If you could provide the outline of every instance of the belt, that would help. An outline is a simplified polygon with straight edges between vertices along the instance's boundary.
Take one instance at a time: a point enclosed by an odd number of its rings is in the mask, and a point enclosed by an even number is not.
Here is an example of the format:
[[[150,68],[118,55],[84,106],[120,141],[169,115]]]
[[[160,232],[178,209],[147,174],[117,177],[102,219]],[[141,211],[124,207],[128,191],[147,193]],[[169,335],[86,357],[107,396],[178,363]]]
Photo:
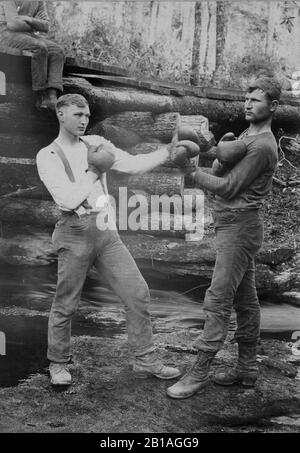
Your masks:
[[[81,214],[79,214],[75,211],[66,211],[60,210],[61,215],[64,216],[69,216],[76,215],[80,218],[91,215],[92,214],[97,214],[101,211],[91,211],[85,212]]]

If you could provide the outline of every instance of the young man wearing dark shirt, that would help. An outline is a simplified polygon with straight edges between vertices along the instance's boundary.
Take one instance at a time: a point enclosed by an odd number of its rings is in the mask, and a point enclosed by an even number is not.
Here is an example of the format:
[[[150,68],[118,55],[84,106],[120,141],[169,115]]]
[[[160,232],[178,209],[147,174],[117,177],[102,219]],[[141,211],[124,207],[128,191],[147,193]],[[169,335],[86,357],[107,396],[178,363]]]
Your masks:
[[[57,98],[57,94],[63,91],[62,77],[64,62],[64,56],[62,48],[59,45],[45,37],[49,29],[49,20],[44,1],[21,1],[12,0],[8,1],[0,2],[0,45],[33,52],[32,61],[32,89],[40,95],[37,104],[38,108],[55,110],[55,105]]]
[[[194,346],[199,352],[194,364],[180,380],[166,391],[169,397],[180,399],[190,397],[209,383],[208,375],[211,363],[215,355],[222,347],[228,331],[233,306],[237,317],[237,329],[235,333],[235,339],[238,344],[238,362],[236,368],[230,371],[217,373],[214,377],[214,382],[221,385],[231,385],[237,383],[246,387],[252,387],[257,379],[256,348],[260,333],[260,309],[255,286],[255,256],[261,246],[263,238],[263,227],[262,208],[265,197],[271,191],[272,179],[278,161],[277,144],[271,130],[272,117],[278,105],[280,96],[280,86],[274,79],[263,77],[258,79],[248,88],[245,100],[245,115],[251,126],[238,138],[245,143],[246,155],[231,168],[223,167],[214,161],[213,174],[207,174],[198,169],[193,174],[196,185],[215,194],[214,220],[217,245],[217,256],[211,284],[205,295],[204,306],[206,317],[203,334],[196,339]]]

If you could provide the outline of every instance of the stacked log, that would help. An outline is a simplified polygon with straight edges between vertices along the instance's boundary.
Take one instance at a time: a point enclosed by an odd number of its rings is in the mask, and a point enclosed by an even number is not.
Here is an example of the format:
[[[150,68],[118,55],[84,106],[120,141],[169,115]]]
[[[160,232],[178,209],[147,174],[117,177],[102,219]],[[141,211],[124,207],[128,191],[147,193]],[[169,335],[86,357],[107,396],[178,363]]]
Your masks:
[[[121,234],[122,239],[142,271],[170,278],[182,277],[197,278],[198,283],[209,284],[212,274],[215,258],[215,241],[213,236],[208,234],[200,241],[196,243],[187,242],[179,238],[169,238],[153,237],[149,235],[134,233],[136,234]],[[51,231],[34,227],[27,228],[23,225],[19,230],[6,224],[2,226],[4,237],[0,237],[0,261],[15,265],[47,265],[56,261],[56,255],[51,240]],[[296,269],[292,269],[287,273],[284,264],[294,253],[294,249],[286,249],[284,254],[278,253],[271,244],[264,244],[262,249],[258,256],[256,282],[260,292],[274,292],[291,291],[300,284],[299,273]],[[269,265],[270,260],[274,263],[271,268]]]
[[[93,111],[99,115],[108,116],[114,113],[128,111],[152,112],[154,114],[170,112],[177,112],[183,115],[202,115],[209,119],[211,129],[216,138],[220,138],[225,132],[232,131],[238,134],[249,125],[245,120],[244,109],[244,102],[240,100],[210,99],[203,97],[162,95],[132,88],[114,87],[95,87],[86,80],[74,77],[67,77],[64,82],[64,87],[67,92],[79,92],[85,96],[89,101]],[[276,113],[273,125],[275,131],[281,128],[287,133],[298,132],[300,128],[300,107],[291,105],[280,105]]]
[[[177,112],[184,116],[201,115],[207,118],[210,124],[210,129],[218,140],[225,132],[232,131],[237,135],[248,126],[244,116],[244,104],[240,96],[235,99],[230,99],[225,96],[211,98],[188,95],[189,96],[164,95],[130,87],[100,86],[96,87],[83,78],[75,77],[65,77],[64,82],[64,93],[79,93],[85,96],[89,103],[94,117],[104,119],[111,115],[129,111],[150,112],[154,115],[171,112]],[[299,133],[300,129],[300,106],[299,102],[294,103],[289,99],[277,109],[273,124],[274,131],[281,129],[287,134]],[[6,87],[7,96],[0,96],[0,103],[17,103],[21,106],[25,105],[34,110],[34,104],[30,87],[19,82],[11,81],[8,76]],[[54,114],[51,121],[55,122]]]

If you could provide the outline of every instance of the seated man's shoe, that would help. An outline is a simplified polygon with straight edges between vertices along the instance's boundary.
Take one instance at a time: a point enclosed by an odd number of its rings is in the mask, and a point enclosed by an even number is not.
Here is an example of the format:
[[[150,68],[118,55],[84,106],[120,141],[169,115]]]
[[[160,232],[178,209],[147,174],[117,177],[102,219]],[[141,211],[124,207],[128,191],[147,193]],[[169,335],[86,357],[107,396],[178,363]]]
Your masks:
[[[177,399],[184,399],[190,397],[208,385],[209,381],[209,376],[208,374],[211,363],[214,357],[215,353],[209,352],[199,351],[197,358],[194,364],[182,378],[175,384],[167,389],[167,395],[172,398]]]
[[[254,387],[257,380],[258,374],[256,371],[242,371],[237,369],[231,369],[227,371],[223,371],[218,372],[214,375],[212,379],[214,383],[218,385],[227,386],[238,384],[246,388],[250,388]]]
[[[36,108],[41,111],[46,110],[51,111],[55,111],[56,107],[57,97],[56,90],[48,89],[47,90],[41,93],[36,103]]]
[[[51,362],[49,368],[50,375],[51,379],[51,384],[55,386],[66,386],[71,385],[72,381],[72,378],[66,363],[57,363]]]
[[[152,352],[141,356],[136,357],[133,366],[133,372],[154,376],[160,379],[166,380],[173,379],[178,377],[182,374],[179,369],[164,365],[157,357],[156,352]]]

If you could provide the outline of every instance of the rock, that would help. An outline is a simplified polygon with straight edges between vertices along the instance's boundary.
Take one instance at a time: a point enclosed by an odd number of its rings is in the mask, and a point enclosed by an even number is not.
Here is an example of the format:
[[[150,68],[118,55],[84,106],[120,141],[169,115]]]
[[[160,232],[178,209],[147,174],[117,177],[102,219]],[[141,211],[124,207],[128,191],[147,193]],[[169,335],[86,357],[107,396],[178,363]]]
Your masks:
[[[276,369],[277,370],[284,375],[291,378],[295,378],[297,374],[297,368],[291,364],[289,363],[284,362],[281,360],[277,360],[269,357],[265,357],[262,356],[258,357],[258,362],[270,368]]]

